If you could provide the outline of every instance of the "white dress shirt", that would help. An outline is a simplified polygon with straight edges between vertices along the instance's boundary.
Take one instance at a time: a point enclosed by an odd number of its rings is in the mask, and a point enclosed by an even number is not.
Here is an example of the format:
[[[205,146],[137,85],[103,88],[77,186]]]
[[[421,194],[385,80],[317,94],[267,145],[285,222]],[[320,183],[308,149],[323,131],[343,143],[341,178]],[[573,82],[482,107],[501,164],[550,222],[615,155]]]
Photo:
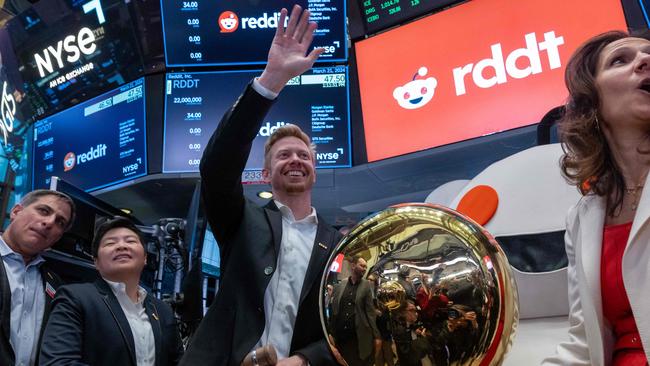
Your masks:
[[[277,201],[275,201],[282,215],[282,235],[279,255],[277,261],[277,267],[264,294],[265,329],[255,348],[270,344],[274,346],[277,352],[278,359],[288,358],[302,288],[316,235],[318,221],[316,211],[312,206],[311,214],[300,220],[296,221],[291,209]]]
[[[22,366],[35,365],[36,354],[45,306],[45,295],[39,267],[45,260],[39,255],[35,257],[29,264],[25,265],[23,257],[11,249],[0,236],[0,253],[10,287],[11,297],[10,328],[10,342],[15,354],[15,366]]]
[[[114,282],[104,279],[109,285],[117,299],[129,323],[134,340],[137,366],[155,366],[155,340],[151,324],[145,310],[143,302],[148,293],[141,287],[138,288],[138,299],[135,303],[130,299],[126,293],[126,284]]]

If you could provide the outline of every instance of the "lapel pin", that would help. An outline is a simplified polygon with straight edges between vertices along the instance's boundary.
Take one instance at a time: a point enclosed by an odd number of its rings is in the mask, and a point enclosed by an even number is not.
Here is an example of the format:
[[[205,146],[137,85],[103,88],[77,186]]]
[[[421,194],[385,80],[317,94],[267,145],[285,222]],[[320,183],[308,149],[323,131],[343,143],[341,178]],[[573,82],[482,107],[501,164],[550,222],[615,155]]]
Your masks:
[[[326,250],[329,248],[324,244],[319,242],[318,245],[322,248]]]
[[[154,313],[156,312],[152,313],[153,318],[158,321],[159,319],[156,313]]]
[[[52,298],[54,298],[56,291],[52,285],[48,282],[46,282],[46,286],[45,290],[48,295]]]

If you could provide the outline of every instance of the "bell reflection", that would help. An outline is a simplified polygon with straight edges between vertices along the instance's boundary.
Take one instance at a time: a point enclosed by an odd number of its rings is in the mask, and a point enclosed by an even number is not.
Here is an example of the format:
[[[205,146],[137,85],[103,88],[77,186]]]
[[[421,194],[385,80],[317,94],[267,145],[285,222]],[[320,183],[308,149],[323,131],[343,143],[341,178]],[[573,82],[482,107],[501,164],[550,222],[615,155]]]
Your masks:
[[[341,364],[389,366],[432,365],[497,365],[501,363],[516,328],[518,311],[516,288],[505,256],[492,237],[474,222],[447,208],[422,204],[410,204],[389,208],[359,223],[341,242],[328,265],[328,269],[337,256],[343,255],[344,260],[339,272],[328,271],[323,278],[322,317],[324,330],[328,336],[330,347]]]

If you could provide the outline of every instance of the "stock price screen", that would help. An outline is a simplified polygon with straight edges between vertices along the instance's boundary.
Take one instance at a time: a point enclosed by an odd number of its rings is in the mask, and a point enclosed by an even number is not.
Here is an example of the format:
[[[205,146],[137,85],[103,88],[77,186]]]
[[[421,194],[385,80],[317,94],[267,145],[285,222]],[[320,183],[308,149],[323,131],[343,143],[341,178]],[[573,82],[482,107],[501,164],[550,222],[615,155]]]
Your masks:
[[[145,108],[144,79],[138,79],[119,88],[35,123],[34,142],[34,160],[33,183],[34,188],[48,188],[52,175],[57,176],[82,189],[90,191],[135,178],[146,174],[146,159]]]
[[[290,9],[296,3],[311,10],[311,19],[319,24],[315,33],[312,47],[322,47],[326,50],[320,57],[319,61],[345,61],[347,57],[346,36],[346,0],[233,0],[211,1],[192,0],[188,1],[162,0],[163,27],[165,44],[166,62],[168,66],[262,64],[266,62],[268,50],[277,27],[281,8]]]
[[[261,170],[263,166],[263,146],[269,135],[277,128],[287,123],[292,123],[301,127],[312,139],[317,148],[316,168],[350,167],[351,163],[349,120],[347,68],[342,66],[313,69],[289,82],[264,120],[254,143],[245,170]],[[167,73],[166,88],[163,172],[198,172],[200,160],[204,149],[224,113],[230,108],[252,78],[259,75],[260,71],[232,71],[234,72]]]
[[[399,24],[405,21],[444,7],[464,0],[358,0],[359,2],[367,33],[373,33],[394,25]]]

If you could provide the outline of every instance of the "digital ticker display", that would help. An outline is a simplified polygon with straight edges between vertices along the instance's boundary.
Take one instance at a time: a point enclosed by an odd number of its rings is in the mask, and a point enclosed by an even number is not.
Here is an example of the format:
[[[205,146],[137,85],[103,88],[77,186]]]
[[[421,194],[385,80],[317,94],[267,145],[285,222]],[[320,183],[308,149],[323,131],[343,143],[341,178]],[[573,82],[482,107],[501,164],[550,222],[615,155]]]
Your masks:
[[[264,144],[269,135],[278,127],[288,123],[296,124],[311,137],[317,148],[316,161],[316,168],[334,168],[351,166],[347,67],[342,66],[315,68],[291,80],[284,89],[266,117],[253,144],[252,150],[246,166],[246,171],[260,171],[263,166],[263,156]],[[163,172],[198,172],[200,160],[204,149],[224,113],[229,109],[247,85],[261,71],[235,71],[231,72],[173,73],[167,74],[166,87],[164,150],[163,165]]]
[[[82,189],[90,191],[135,178],[146,174],[145,91],[144,79],[138,79],[119,88],[35,123],[34,144],[34,162],[33,185],[35,189],[49,187],[51,176],[57,176]]]
[[[367,33],[374,33],[378,31],[416,17],[430,12],[465,0],[358,0],[359,2]]]
[[[319,61],[343,61],[347,59],[346,35],[346,0],[232,0],[210,1],[193,0],[189,1],[161,0],[166,59],[167,66],[214,65],[261,64],[266,62],[269,45],[277,29],[281,8],[291,9],[294,3],[311,10],[311,20],[318,22],[318,28],[315,32],[312,47],[321,47],[326,50],[320,57]]]

